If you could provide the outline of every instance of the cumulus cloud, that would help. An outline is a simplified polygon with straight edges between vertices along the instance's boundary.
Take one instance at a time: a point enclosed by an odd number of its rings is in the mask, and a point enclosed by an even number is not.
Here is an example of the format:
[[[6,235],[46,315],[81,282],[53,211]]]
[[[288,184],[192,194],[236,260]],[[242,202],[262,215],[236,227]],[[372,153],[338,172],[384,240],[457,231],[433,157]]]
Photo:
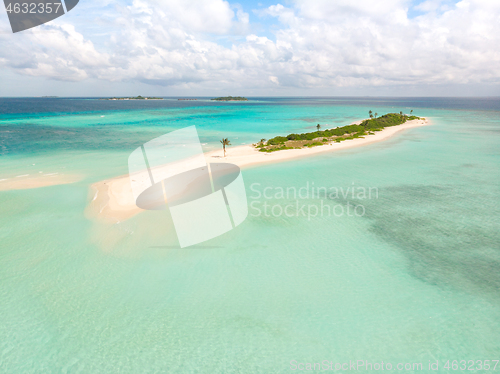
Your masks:
[[[88,78],[90,74],[95,74],[109,67],[109,56],[105,53],[98,52],[91,41],[85,39],[82,34],[77,32],[72,25],[64,24],[60,26],[52,25],[46,26],[43,33],[30,32],[29,36],[22,36],[17,39],[8,34],[3,34],[0,40],[3,46],[0,51],[3,66],[13,69],[23,74],[31,76],[42,76],[59,80],[77,81]]]
[[[175,0],[171,1],[153,0],[134,0],[132,6],[129,7],[131,14],[156,14],[159,18],[163,19],[163,23],[169,24],[171,22],[176,25],[189,32],[206,32],[220,34],[224,34],[230,31],[233,24],[235,13],[227,1],[217,0],[202,1],[194,0]],[[240,19],[244,17],[240,13]]]
[[[500,53],[496,47],[500,42],[500,2],[485,0],[463,0],[455,4],[445,0],[428,0],[413,8],[421,14],[411,19],[408,12],[412,5],[410,0],[360,1],[296,0],[286,6],[278,4],[256,11],[259,17],[273,19],[278,25],[273,38],[252,31],[249,15],[241,6],[220,0],[185,0],[159,1],[134,0],[129,6],[117,6],[118,11],[107,26],[111,33],[96,45],[92,34],[65,23],[64,16],[48,25],[14,35],[4,32],[0,33],[0,65],[24,75],[48,77],[52,79],[78,81],[93,78],[109,81],[135,81],[164,86],[235,88],[281,88],[288,89],[428,84],[498,83],[500,76]],[[0,30],[6,30],[5,22],[0,22]]]

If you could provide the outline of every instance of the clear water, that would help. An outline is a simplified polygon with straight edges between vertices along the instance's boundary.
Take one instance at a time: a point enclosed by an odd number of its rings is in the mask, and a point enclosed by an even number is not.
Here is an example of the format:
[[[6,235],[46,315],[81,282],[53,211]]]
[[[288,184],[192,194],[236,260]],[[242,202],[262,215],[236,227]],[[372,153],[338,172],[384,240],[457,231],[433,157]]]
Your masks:
[[[291,360],[304,363],[367,361],[374,363],[421,363],[425,373],[430,362],[439,361],[439,372],[450,373],[444,366],[447,360],[500,360],[500,147],[500,100],[496,99],[257,98],[247,103],[177,102],[112,102],[83,99],[0,99],[0,179],[41,171],[82,174],[82,182],[29,190],[0,191],[0,373],[283,373],[292,371]],[[250,203],[262,208],[263,199],[256,199],[256,190],[311,186],[344,189],[355,187],[376,189],[378,197],[369,199],[320,193],[298,202],[310,206],[363,206],[364,215],[257,216],[254,208],[244,223],[225,235],[193,247],[180,249],[168,212],[147,212],[113,226],[86,219],[90,183],[126,173],[128,154],[143,142],[177,128],[196,125],[206,151],[219,147],[218,138],[228,137],[235,146],[282,134],[309,131],[318,123],[338,126],[365,117],[370,108],[378,113],[414,109],[415,114],[431,118],[433,125],[409,130],[386,141],[360,148],[242,170]],[[292,196],[275,196],[265,201],[277,210],[297,201]]]

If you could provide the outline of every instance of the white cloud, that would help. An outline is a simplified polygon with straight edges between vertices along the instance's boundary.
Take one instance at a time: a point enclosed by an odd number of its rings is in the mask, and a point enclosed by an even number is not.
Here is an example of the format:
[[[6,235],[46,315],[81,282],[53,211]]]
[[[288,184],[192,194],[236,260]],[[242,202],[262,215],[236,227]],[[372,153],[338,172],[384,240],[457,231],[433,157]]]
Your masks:
[[[452,10],[455,5],[457,1],[453,0],[425,0],[413,7],[415,10],[426,13],[433,12],[443,12],[447,11]]]
[[[92,74],[96,74],[100,71],[109,68],[109,56],[105,53],[98,53],[91,41],[85,39],[82,34],[78,33],[72,25],[64,24],[60,26],[44,26],[44,31],[40,33],[29,31],[24,35],[16,35],[14,40],[10,34],[3,34],[0,40],[4,46],[1,50],[3,65],[16,70],[23,74],[34,76],[42,76],[60,80],[77,81],[87,78]]]
[[[439,0],[429,0],[420,4],[418,10],[427,12],[413,19],[408,18],[409,0],[361,1],[296,0],[288,7],[276,4],[258,12],[262,17],[274,17],[281,26],[276,31],[276,41],[252,31],[248,13],[240,7],[221,0],[148,1],[134,0],[131,5],[117,8],[121,11],[106,25],[111,34],[95,45],[92,34],[65,23],[64,16],[48,25],[14,35],[7,33],[5,21],[0,21],[0,65],[24,75],[48,77],[52,79],[77,81],[94,78],[110,81],[134,81],[163,86],[224,89],[257,88],[309,89],[314,88],[436,84],[500,83],[500,53],[496,48],[500,43],[500,1],[464,0],[455,5]],[[232,44],[218,44],[217,35],[233,38]]]
[[[301,16],[308,19],[321,20],[330,20],[347,15],[352,16],[364,16],[372,18],[381,16],[387,20],[392,13],[406,8],[411,0],[386,0],[382,1],[364,0],[337,0],[333,1],[329,0],[293,0],[294,4]]]
[[[168,26],[172,19],[172,23],[180,26],[185,30],[193,32],[205,32],[221,34],[229,32],[232,26],[235,14],[227,1],[217,0],[200,1],[196,0],[171,0],[167,1],[157,0],[150,0],[146,1],[140,0],[134,0],[133,4],[130,8],[132,12],[139,9],[143,12],[156,15],[163,20],[159,25]]]

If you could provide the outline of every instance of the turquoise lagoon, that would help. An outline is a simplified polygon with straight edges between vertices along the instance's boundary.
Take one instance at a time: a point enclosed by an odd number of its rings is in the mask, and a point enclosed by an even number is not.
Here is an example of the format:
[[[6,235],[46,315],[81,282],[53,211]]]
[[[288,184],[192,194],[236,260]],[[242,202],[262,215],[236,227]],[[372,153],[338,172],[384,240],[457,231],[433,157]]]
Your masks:
[[[466,360],[470,372],[483,372],[478,361],[500,360],[500,99],[256,98],[247,103],[178,102],[173,100],[151,103],[106,102],[88,99],[0,99],[0,180],[41,171],[82,175],[78,183],[27,190],[0,191],[0,373],[282,373],[298,371],[308,363],[321,363],[323,370],[351,361],[383,365],[412,364],[401,372],[449,372],[445,362]],[[126,174],[128,154],[143,142],[178,128],[195,124],[206,152],[221,147],[217,140],[227,136],[235,146],[282,134],[311,131],[317,125],[340,126],[365,117],[369,109],[380,113],[406,111],[431,118],[432,125],[408,130],[388,140],[368,146],[242,170],[251,207],[246,222],[226,234],[196,246],[180,249],[168,212],[146,212],[118,224],[105,224],[88,219],[84,211],[92,197],[88,185],[103,179]],[[358,207],[357,215],[320,214],[316,216],[279,214],[282,208],[297,203],[311,207]],[[281,189],[313,189],[324,191],[302,199],[274,194]],[[378,191],[371,198],[323,192],[342,189]],[[256,214],[267,202],[276,214]],[[256,198],[268,186],[270,199]],[[429,370],[429,364],[438,361],[438,370]],[[370,367],[360,366],[358,372],[371,372]]]

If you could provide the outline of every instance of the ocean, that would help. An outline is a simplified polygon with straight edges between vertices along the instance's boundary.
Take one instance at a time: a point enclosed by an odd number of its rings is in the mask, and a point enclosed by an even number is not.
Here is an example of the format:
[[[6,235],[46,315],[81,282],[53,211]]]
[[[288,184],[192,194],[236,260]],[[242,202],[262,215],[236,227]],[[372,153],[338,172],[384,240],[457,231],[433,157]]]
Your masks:
[[[160,101],[106,101],[89,98],[0,98],[0,180],[39,172],[80,175],[76,183],[32,189],[0,191],[0,373],[289,373],[313,368],[317,371],[366,372],[382,370],[447,373],[457,371],[482,372],[500,368],[500,98],[258,98],[244,102],[179,101],[170,97]],[[221,236],[194,246],[180,249],[169,211],[147,211],[120,223],[105,223],[92,219],[85,210],[92,198],[90,184],[127,173],[129,154],[143,143],[174,130],[195,125],[205,152],[221,148],[220,138],[229,138],[233,147],[280,135],[314,131],[318,123],[324,128],[341,126],[367,117],[369,109],[380,114],[402,111],[429,118],[432,125],[408,130],[380,143],[273,164],[243,168],[250,214],[241,225]]]

